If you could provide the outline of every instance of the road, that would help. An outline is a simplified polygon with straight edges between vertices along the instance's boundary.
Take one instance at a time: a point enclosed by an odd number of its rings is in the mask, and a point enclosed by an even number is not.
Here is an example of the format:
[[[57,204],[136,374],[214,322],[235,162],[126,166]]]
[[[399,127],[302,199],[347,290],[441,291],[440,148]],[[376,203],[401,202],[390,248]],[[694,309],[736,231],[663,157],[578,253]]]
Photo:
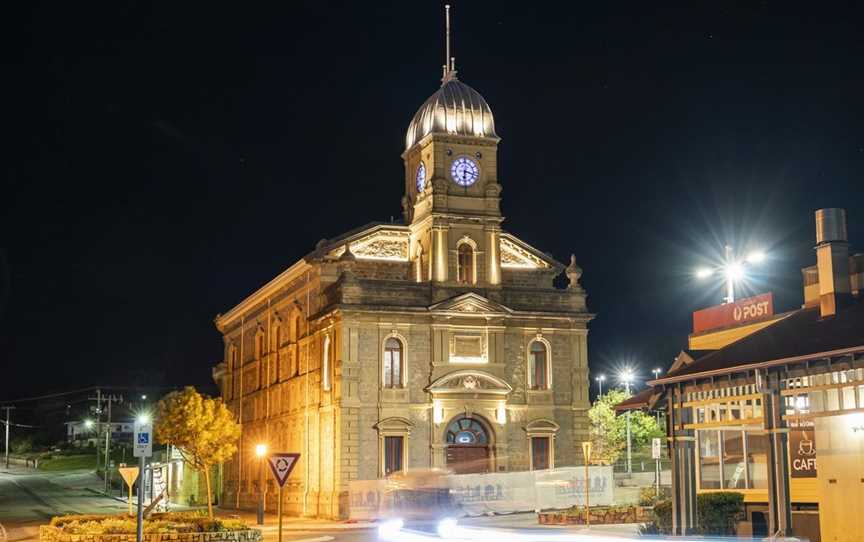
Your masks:
[[[38,540],[38,526],[47,523],[52,516],[68,514],[102,514],[121,513],[127,510],[126,503],[104,496],[92,489],[101,485],[92,472],[80,471],[40,473],[29,470],[0,470],[0,542],[26,542]],[[326,542],[330,540],[341,542],[372,542],[377,539],[374,530],[338,530],[330,531],[317,529],[313,531],[292,530],[283,532],[283,542]],[[266,525],[263,530],[265,542],[275,542],[277,534],[274,526]],[[273,519],[268,517],[268,524]]]

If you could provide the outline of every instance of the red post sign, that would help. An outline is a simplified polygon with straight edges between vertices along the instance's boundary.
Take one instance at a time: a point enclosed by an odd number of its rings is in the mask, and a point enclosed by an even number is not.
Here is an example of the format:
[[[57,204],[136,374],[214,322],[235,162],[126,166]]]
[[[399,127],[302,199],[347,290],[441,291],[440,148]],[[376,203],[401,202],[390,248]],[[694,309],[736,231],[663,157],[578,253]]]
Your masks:
[[[771,292],[739,300],[729,304],[724,304],[700,310],[693,313],[693,334],[711,330],[737,326],[766,319],[774,314],[773,296]]]

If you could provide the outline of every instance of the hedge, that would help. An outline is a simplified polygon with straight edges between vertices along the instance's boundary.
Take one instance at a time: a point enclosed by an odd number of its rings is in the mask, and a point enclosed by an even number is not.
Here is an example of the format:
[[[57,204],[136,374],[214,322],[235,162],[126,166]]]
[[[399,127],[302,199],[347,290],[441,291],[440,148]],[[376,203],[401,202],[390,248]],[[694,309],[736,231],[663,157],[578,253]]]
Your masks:
[[[697,494],[697,524],[695,530],[697,534],[710,535],[736,535],[737,524],[744,516],[743,494],[735,492],[713,492]],[[654,517],[653,529],[662,534],[671,534],[672,524],[672,501],[667,499],[655,504],[653,512]]]

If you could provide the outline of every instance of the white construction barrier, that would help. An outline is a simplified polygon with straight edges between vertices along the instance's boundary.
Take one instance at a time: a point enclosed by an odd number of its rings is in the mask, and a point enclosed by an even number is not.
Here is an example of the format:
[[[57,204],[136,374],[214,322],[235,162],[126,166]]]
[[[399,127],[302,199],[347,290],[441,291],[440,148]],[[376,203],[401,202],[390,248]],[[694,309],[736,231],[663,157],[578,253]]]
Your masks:
[[[412,486],[403,482],[391,483],[387,480],[367,480],[349,482],[350,518],[360,520],[399,516],[430,511],[430,500],[437,500],[436,505],[441,505],[441,494],[449,494],[449,503],[463,514],[471,516],[492,513],[502,514],[549,509],[564,509],[576,505],[584,505],[585,493],[585,467],[571,467],[546,470],[482,474],[440,475],[441,484],[437,491],[428,485],[421,489],[414,490]],[[589,467],[588,479],[589,501],[592,505],[613,505],[613,472],[611,466]]]

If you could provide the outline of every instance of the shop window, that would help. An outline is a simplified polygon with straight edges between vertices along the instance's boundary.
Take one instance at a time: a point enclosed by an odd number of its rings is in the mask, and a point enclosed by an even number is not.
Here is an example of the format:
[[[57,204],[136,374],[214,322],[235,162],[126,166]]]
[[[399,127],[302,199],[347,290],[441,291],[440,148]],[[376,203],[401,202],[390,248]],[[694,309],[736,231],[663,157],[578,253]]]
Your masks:
[[[747,453],[748,487],[754,489],[764,489],[768,487],[768,440],[766,435],[751,434],[746,435]]]
[[[536,390],[543,390],[548,389],[549,385],[548,378],[548,352],[545,344],[539,340],[535,340],[530,344],[529,351],[529,388]]]
[[[721,489],[719,432],[714,430],[698,431],[699,442],[700,489]]]
[[[743,440],[743,432],[739,431],[721,431],[723,450],[723,487],[726,489],[743,489],[746,485],[746,481]]]
[[[384,436],[384,472],[385,476],[389,475],[396,472],[401,472],[403,469],[403,452],[404,436]]]
[[[549,469],[551,465],[551,438],[546,436],[542,437],[531,437],[531,464],[533,470],[540,470]]]
[[[848,386],[843,388],[842,389],[842,401],[843,409],[846,410],[857,409],[855,391],[855,386]]]
[[[403,350],[402,343],[394,337],[390,337],[385,341],[384,354],[384,376],[383,374],[385,388],[401,388],[403,385]]]

